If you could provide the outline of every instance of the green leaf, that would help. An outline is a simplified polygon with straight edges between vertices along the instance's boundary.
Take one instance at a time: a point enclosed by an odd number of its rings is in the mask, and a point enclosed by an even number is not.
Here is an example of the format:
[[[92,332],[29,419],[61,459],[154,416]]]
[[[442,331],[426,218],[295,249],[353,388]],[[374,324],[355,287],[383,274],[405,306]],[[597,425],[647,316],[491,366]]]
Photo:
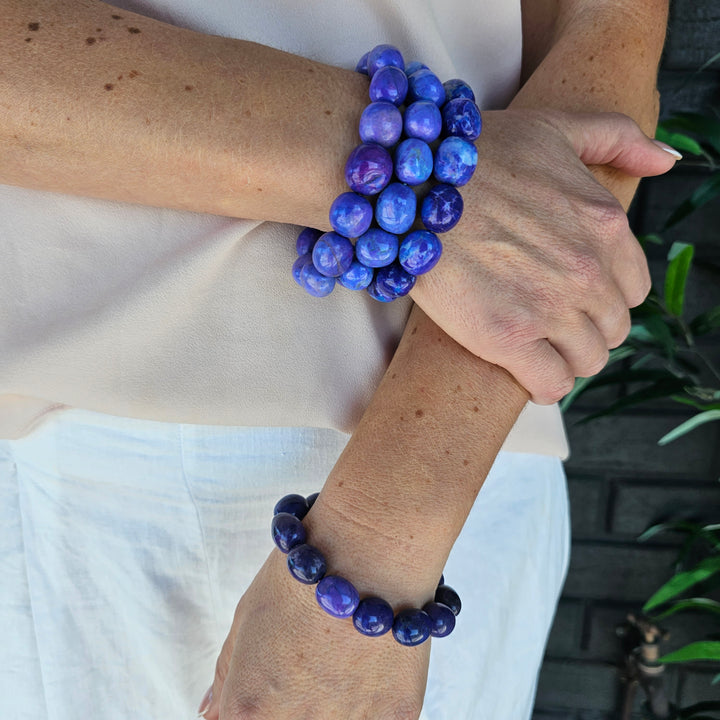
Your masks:
[[[714,685],[720,682],[720,674],[718,674],[712,679],[711,684]]]
[[[670,261],[666,272],[664,294],[665,303],[669,312],[676,317],[680,317],[683,310],[686,284],[687,278],[694,253],[694,246],[682,243],[674,243],[671,247],[668,257]]]
[[[703,335],[720,328],[720,305],[719,305],[706,312],[694,318],[690,323],[690,329],[693,335]]]
[[[641,235],[637,238],[639,242],[643,247],[648,244],[653,244],[660,245],[664,244],[664,240],[660,235],[652,233],[648,233],[650,234]]]
[[[703,205],[715,198],[720,192],[720,172],[716,172],[696,189],[691,196],[680,204],[665,223],[664,230],[676,224]]]
[[[659,658],[658,661],[662,663],[689,662],[701,660],[720,661],[720,641],[699,641],[686,646]]]
[[[720,420],[720,410],[710,410],[700,413],[682,423],[662,437],[658,442],[659,445],[665,445],[675,440],[693,430],[699,426],[708,422]]]
[[[702,530],[697,523],[686,521],[673,521],[658,523],[648,528],[638,537],[638,541],[643,542],[648,540],[662,532],[681,532],[695,534],[699,534]]]
[[[681,611],[694,610],[709,612],[720,616],[720,602],[706,598],[692,598],[685,600],[681,600],[673,604],[666,610],[659,614],[654,616],[654,619],[659,620]]]
[[[672,133],[678,131],[690,132],[699,137],[701,141],[706,143],[711,146],[720,154],[720,120],[712,116],[695,113],[678,113],[673,116],[661,124],[663,131]]]
[[[704,155],[702,147],[698,142],[691,137],[683,133],[677,132],[672,132],[667,130],[662,126],[658,126],[655,136],[656,139],[669,145],[675,149],[698,156]]]
[[[632,326],[627,340],[631,342],[637,342],[661,347],[668,358],[674,357],[675,353],[675,341],[671,330],[666,321],[659,314],[652,314],[638,319]]]
[[[676,574],[652,595],[642,608],[644,613],[667,602],[686,590],[697,584],[706,580],[720,571],[720,556],[711,556],[703,560],[690,570]]]

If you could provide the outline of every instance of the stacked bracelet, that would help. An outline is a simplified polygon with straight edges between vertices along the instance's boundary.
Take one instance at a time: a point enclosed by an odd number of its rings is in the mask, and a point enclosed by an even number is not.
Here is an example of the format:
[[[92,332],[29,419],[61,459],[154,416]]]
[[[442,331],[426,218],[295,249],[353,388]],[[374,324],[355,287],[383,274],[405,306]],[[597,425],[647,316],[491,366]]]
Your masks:
[[[362,142],[351,152],[345,167],[345,178],[350,191],[337,196],[328,214],[333,231],[326,233],[307,227],[297,237],[298,258],[293,266],[293,276],[300,286],[316,297],[327,296],[337,283],[351,290],[365,290],[378,301],[389,302],[410,292],[418,275],[428,272],[438,263],[443,247],[437,235],[455,227],[463,212],[463,199],[457,188],[469,182],[478,162],[475,142],[483,127],[472,89],[462,80],[450,80],[443,84],[424,64],[411,63],[406,67],[401,53],[390,45],[379,45],[361,58],[356,70],[370,77],[370,103],[360,117],[359,130]],[[433,178],[437,183],[419,201],[415,190]]]
[[[391,630],[396,641],[402,645],[411,646],[419,645],[430,637],[443,637],[449,635],[455,627],[455,618],[461,610],[461,600],[452,588],[444,584],[444,576],[440,579],[433,601],[426,603],[422,609],[405,609],[395,614],[392,608],[385,600],[374,596],[360,599],[358,591],[348,580],[337,575],[327,574],[327,562],[319,550],[306,542],[307,534],[302,521],[317,497],[317,493],[306,498],[296,494],[286,495],[275,505],[272,526],[272,537],[277,547],[287,555],[287,562],[291,575],[304,584],[316,584],[316,598],[321,608],[336,618],[352,618],[354,627],[362,634],[374,637],[381,636]]]

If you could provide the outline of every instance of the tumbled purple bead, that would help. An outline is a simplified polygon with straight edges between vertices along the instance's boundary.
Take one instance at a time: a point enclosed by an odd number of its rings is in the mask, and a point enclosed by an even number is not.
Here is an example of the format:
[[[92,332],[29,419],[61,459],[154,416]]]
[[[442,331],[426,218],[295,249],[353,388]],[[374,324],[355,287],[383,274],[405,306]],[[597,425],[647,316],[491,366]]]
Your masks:
[[[401,297],[407,295],[414,286],[417,278],[412,274],[407,272],[399,263],[393,263],[392,265],[381,268],[376,272],[375,282],[379,291],[391,297]]]
[[[465,185],[471,178],[477,166],[478,158],[477,149],[473,143],[460,137],[447,137],[441,142],[436,151],[434,169],[434,175],[439,182],[459,186]]]
[[[417,646],[424,642],[430,637],[432,629],[432,622],[429,616],[422,610],[414,608],[401,611],[397,614],[394,620],[392,631],[395,639],[398,643],[408,646]]]
[[[370,597],[361,600],[353,615],[353,624],[357,631],[364,635],[376,637],[384,634],[391,630],[393,624],[394,616],[392,608],[386,601],[378,597]]]
[[[420,100],[428,100],[434,102],[437,106],[442,106],[446,99],[446,94],[443,86],[440,80],[434,73],[427,69],[419,69],[408,77],[409,88],[408,89],[408,101],[413,102]]]
[[[395,152],[395,174],[399,180],[410,185],[419,185],[426,181],[433,172],[433,154],[431,149],[425,141],[415,138],[408,138],[400,143]]]
[[[369,94],[371,101],[385,101],[390,102],[397,106],[401,106],[407,96],[408,88],[408,80],[403,70],[392,66],[388,66],[379,69],[373,76],[370,83]]]
[[[376,282],[373,280],[370,284],[367,289],[368,294],[374,299],[380,302],[386,303],[393,302],[396,298],[385,293],[378,288]]]
[[[372,281],[374,277],[374,272],[373,268],[366,266],[356,259],[354,260],[349,269],[338,278],[337,282],[344,287],[350,290],[356,291],[365,289]]]
[[[445,581],[444,574],[441,574],[441,577],[439,581],[438,586],[446,584],[445,583]]]
[[[345,237],[335,232],[329,232],[322,235],[315,244],[312,255],[315,268],[323,275],[334,278],[345,272],[351,265],[354,255],[354,249],[352,243]]]
[[[407,136],[421,139],[428,143],[432,142],[439,137],[442,129],[442,118],[441,111],[435,103],[428,100],[420,100],[410,104],[406,109],[404,115],[404,129]]]
[[[274,516],[271,525],[271,530],[273,539],[276,545],[283,553],[287,553],[293,548],[306,542],[307,537],[305,529],[302,523],[295,515],[285,512],[280,512]]]
[[[313,584],[319,582],[325,574],[327,567],[325,559],[321,552],[316,548],[308,544],[302,544],[293,548],[287,555],[287,563],[289,571],[296,579],[305,584]]]
[[[361,114],[359,126],[359,132],[361,140],[366,143],[375,143],[387,147],[391,147],[397,143],[402,133],[403,125],[403,117],[397,107],[390,102],[384,101],[370,103]]]
[[[308,253],[297,258],[292,267],[292,275],[297,284],[304,288],[302,277],[302,271],[306,264],[312,265],[312,255],[309,251]]]
[[[367,63],[368,61],[369,51],[364,53],[358,62],[356,66],[355,71],[366,75],[368,74],[368,68]]]
[[[307,506],[308,504],[308,509],[312,508],[312,507],[319,496],[319,494],[321,493],[317,492],[310,495],[306,498]]]
[[[460,193],[453,185],[443,184],[438,184],[431,189],[423,200],[421,208],[421,216],[423,223],[427,229],[435,233],[447,232],[459,222],[463,211],[463,201]]]
[[[406,185],[395,182],[388,185],[378,197],[375,209],[375,218],[380,227],[391,233],[400,234],[407,232],[414,225],[417,209],[417,199],[414,191]]]
[[[388,265],[394,261],[397,256],[398,248],[398,237],[379,228],[372,227],[366,233],[357,239],[355,246],[355,253],[358,261],[369,268],[379,268]]]
[[[347,580],[339,576],[325,575],[316,588],[316,598],[321,608],[334,617],[345,618],[352,616],[359,604],[359,594],[355,587]]]
[[[353,150],[348,158],[345,168],[345,178],[350,189],[364,195],[373,195],[379,193],[389,182],[392,176],[393,168],[392,159],[387,150],[380,145],[372,143],[362,143]]]
[[[423,64],[418,61],[412,61],[406,66],[405,70],[408,77],[415,72],[421,69],[427,69],[427,65]]]
[[[460,612],[462,606],[460,598],[456,591],[452,587],[442,584],[438,586],[435,595],[434,601],[445,605],[457,616]]]
[[[314,245],[317,240],[323,233],[323,231],[308,227],[305,227],[299,234],[296,243],[296,248],[298,255],[302,256],[312,252]]]
[[[338,196],[332,203],[329,214],[330,223],[336,233],[347,238],[353,238],[362,234],[370,227],[373,217],[373,208],[369,201],[364,197],[353,192],[346,192]]]
[[[300,285],[311,295],[315,297],[324,297],[330,294],[334,288],[335,284],[335,278],[325,276],[316,269],[312,260],[304,264],[300,272]]]
[[[474,102],[475,100],[475,96],[470,86],[464,81],[460,79],[452,79],[443,83],[443,86],[446,92],[447,100],[450,100],[461,97],[469,99]]]
[[[471,141],[475,140],[480,136],[482,127],[481,115],[477,106],[473,101],[466,98],[456,98],[443,105],[442,113],[443,126],[447,135],[461,137]]]
[[[289,513],[301,520],[305,517],[309,509],[307,501],[304,496],[297,494],[288,494],[279,500],[274,507],[273,514],[276,515],[279,513]]]
[[[382,44],[375,47],[368,53],[367,64],[368,75],[372,78],[377,71],[383,67],[392,66],[398,68],[404,72],[405,68],[404,60],[402,54],[396,47],[386,44]]]
[[[404,238],[399,247],[398,259],[403,268],[413,275],[421,275],[432,269],[440,259],[442,252],[442,244],[438,236],[427,230],[417,230],[410,233]]]
[[[455,627],[456,621],[456,616],[447,606],[436,602],[428,602],[422,608],[424,612],[428,614],[432,623],[431,635],[434,637],[444,637],[450,634]]]

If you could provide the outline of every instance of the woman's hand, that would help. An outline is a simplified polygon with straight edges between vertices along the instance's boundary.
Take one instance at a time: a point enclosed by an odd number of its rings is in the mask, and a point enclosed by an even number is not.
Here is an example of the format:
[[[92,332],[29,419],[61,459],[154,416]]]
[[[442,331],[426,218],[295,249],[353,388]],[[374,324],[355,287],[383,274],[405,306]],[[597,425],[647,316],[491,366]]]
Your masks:
[[[651,286],[645,255],[628,227],[627,217],[619,201],[594,178],[587,165],[611,166],[635,177],[665,173],[676,159],[645,136],[631,119],[616,113],[573,114],[530,110],[483,112],[484,130],[478,142],[479,162],[474,178],[462,190],[466,210],[458,226],[444,236],[444,255],[436,268],[419,279],[411,296],[444,331],[477,356],[507,369],[538,403],[556,402],[572,388],[575,376],[590,376],[600,371],[607,361],[608,350],[621,344],[630,329],[629,308],[641,304]]]
[[[429,641],[416,648],[404,647],[395,642],[391,634],[369,639],[356,632],[350,620],[334,619],[319,608],[314,596],[315,586],[304,586],[292,578],[287,569],[285,557],[275,549],[237,606],[232,626],[217,663],[210,704],[203,716],[209,720],[365,720],[416,720],[420,714],[426,682],[430,648]]]

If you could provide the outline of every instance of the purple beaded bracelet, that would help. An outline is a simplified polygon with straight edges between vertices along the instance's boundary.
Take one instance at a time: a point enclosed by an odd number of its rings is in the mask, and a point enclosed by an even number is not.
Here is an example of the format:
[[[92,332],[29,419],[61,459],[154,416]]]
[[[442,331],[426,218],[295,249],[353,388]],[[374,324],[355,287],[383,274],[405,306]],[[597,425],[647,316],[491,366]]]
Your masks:
[[[308,537],[302,521],[318,496],[317,492],[307,498],[296,494],[286,495],[275,505],[272,526],[272,537],[277,547],[286,554],[289,571],[297,580],[305,584],[316,584],[316,598],[321,608],[336,618],[352,618],[355,629],[362,634],[373,637],[381,636],[391,630],[396,641],[402,645],[413,646],[419,645],[430,637],[444,637],[450,634],[455,627],[456,617],[461,609],[461,602],[457,593],[444,583],[444,575],[440,580],[433,600],[425,604],[422,609],[415,608],[402,610],[396,614],[387,601],[375,596],[360,599],[358,591],[348,580],[337,575],[327,574],[327,562],[319,550],[306,542]]]
[[[442,83],[426,66],[413,61],[406,68],[401,52],[391,45],[379,45],[362,57],[355,70],[370,77],[369,93],[371,101],[360,117],[359,130],[361,142],[351,153],[345,167],[345,178],[350,191],[337,196],[328,214],[333,231],[326,233],[307,227],[297,237],[298,257],[292,268],[295,281],[314,297],[325,297],[339,284],[351,290],[365,290],[376,300],[387,303],[410,292],[418,276],[431,270],[441,258],[442,244],[437,235],[454,228],[463,213],[463,199],[457,188],[470,181],[479,157],[474,142],[481,134],[482,122],[472,89],[459,78]],[[415,189],[432,179],[437,182],[419,202]]]

